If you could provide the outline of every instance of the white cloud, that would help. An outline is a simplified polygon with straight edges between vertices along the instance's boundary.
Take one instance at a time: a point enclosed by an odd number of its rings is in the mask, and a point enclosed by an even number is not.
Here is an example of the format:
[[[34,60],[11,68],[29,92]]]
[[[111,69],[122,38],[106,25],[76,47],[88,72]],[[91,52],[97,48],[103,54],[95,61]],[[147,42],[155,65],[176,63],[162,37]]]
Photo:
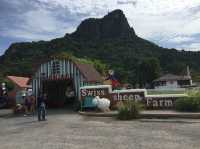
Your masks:
[[[168,35],[181,34],[185,34],[191,31],[190,23],[191,24],[192,24],[193,28],[197,27],[198,23],[194,17],[195,16],[189,16],[190,12],[190,9],[195,6],[197,2],[196,1],[180,0],[167,0],[163,1],[159,0],[138,0],[137,6],[131,9],[125,10],[125,12],[130,19],[130,23],[135,26],[136,30],[138,33],[140,35],[148,38],[158,34]],[[200,6],[200,1],[198,3]],[[194,27],[193,25],[194,23],[195,25]]]
[[[128,18],[130,23],[135,29],[137,34],[142,37],[150,39],[155,38],[164,38],[164,40],[176,37],[176,35],[190,35],[195,33],[199,30],[200,26],[199,14],[191,14],[190,10],[200,5],[200,0],[111,0],[78,0],[74,1],[68,0],[40,0],[45,1],[53,5],[57,5],[68,8],[70,12],[75,14],[80,13],[90,14],[87,16],[93,17],[97,17],[102,16],[109,11],[116,9],[122,9]],[[120,2],[127,5],[122,5],[118,2]],[[132,5],[133,2],[136,5]]]
[[[129,6],[124,7],[123,9],[125,13],[128,18],[130,23],[134,28],[137,34],[141,37],[152,40],[158,44],[165,43],[161,45],[169,45],[170,48],[170,42],[175,41],[179,44],[181,42],[188,40],[193,43],[192,39],[194,35],[199,33],[200,29],[200,0],[138,0],[135,7]],[[184,36],[185,38],[180,39]],[[180,45],[174,46],[179,47]],[[195,12],[193,11],[195,8]],[[185,47],[188,48],[190,47]]]
[[[188,51],[200,51],[200,43],[192,43],[190,44],[185,44],[181,45],[182,50],[183,49],[186,49]]]
[[[1,35],[5,36],[9,37],[8,36],[17,38],[21,38],[27,40],[49,40],[56,37],[60,37],[64,35],[64,34],[68,32],[71,32],[75,29],[71,27],[71,24],[66,23],[68,22],[63,22],[57,19],[53,12],[44,9],[38,8],[38,9],[29,11],[26,13],[22,14],[20,18],[21,22],[20,22],[18,27],[14,28],[8,28],[4,30],[1,34]],[[17,23],[16,26],[18,25]]]
[[[167,41],[175,43],[181,43],[185,42],[192,41],[195,39],[191,37],[178,36],[174,38],[173,38]]]
[[[135,0],[118,0],[117,3],[117,4],[124,5],[130,4],[135,5],[136,5],[137,1]]]
[[[45,4],[40,6],[35,9],[22,14],[20,18],[17,23],[19,23],[19,27],[15,28],[9,28],[3,32],[0,33],[6,36],[12,36],[32,40],[49,39],[57,37],[62,36],[67,32],[72,32],[83,19],[90,17],[102,17],[109,11],[116,9],[122,9],[127,17],[130,24],[134,28],[136,32],[139,36],[153,41],[159,44],[166,45],[170,46],[171,42],[177,48],[182,48],[185,41],[186,42],[190,42],[192,45],[184,45],[184,47],[192,49],[191,46],[199,47],[199,45],[195,43],[198,37],[194,37],[194,35],[199,33],[200,29],[200,0],[102,0],[36,0]],[[20,0],[15,0],[17,1],[16,5],[21,5]],[[61,15],[65,20],[59,18]],[[12,4],[11,0],[9,3]]]

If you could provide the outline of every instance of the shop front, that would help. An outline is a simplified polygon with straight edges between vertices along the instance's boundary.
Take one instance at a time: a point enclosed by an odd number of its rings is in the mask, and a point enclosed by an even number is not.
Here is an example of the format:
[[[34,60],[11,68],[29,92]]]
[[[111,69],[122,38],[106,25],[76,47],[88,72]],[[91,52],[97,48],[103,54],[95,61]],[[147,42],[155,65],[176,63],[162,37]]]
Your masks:
[[[47,96],[47,106],[50,107],[56,108],[57,107],[63,107],[66,105],[70,106],[80,99],[80,93],[79,91],[80,87],[87,85],[97,85],[102,83],[101,75],[97,72],[93,66],[89,64],[83,64],[72,60],[66,59],[52,59],[40,65],[35,73],[32,78],[33,82],[32,81],[33,87],[33,92],[36,97],[38,97],[40,93],[48,95]]]

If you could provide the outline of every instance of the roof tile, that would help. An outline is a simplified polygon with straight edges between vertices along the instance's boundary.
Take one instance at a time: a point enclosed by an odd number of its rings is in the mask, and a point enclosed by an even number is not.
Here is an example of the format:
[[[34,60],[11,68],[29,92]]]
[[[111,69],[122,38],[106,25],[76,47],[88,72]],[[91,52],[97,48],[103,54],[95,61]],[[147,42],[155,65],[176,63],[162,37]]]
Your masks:
[[[11,76],[7,76],[7,78],[18,86],[22,88],[26,88],[30,87],[28,84],[29,80],[31,79],[26,77]]]
[[[102,78],[101,76],[91,64],[87,64],[79,63],[76,62],[76,66],[78,67],[82,74],[85,78],[87,82],[102,82]]]

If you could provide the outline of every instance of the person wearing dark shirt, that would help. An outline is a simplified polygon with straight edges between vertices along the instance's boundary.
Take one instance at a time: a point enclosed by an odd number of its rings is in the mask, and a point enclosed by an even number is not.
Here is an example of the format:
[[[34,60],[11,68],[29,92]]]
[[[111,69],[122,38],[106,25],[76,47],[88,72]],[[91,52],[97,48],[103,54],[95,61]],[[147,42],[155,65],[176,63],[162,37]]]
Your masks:
[[[38,121],[45,120],[46,120],[45,116],[46,118],[46,106],[45,102],[46,100],[46,96],[44,95],[40,95],[37,100],[38,114]]]

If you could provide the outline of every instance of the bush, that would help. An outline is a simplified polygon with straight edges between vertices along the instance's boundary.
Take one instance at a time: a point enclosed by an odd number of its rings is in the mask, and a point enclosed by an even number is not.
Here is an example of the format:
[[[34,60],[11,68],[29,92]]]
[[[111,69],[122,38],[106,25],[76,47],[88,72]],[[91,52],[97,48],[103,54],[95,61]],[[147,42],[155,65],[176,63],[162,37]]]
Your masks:
[[[135,119],[139,117],[139,114],[142,108],[142,105],[140,103],[133,101],[123,101],[125,102],[120,102],[118,106],[118,113],[117,118],[121,120],[128,120]]]
[[[175,104],[175,108],[177,111],[190,112],[196,112],[200,111],[200,97],[196,96],[191,96],[189,97],[181,98],[176,100]]]

